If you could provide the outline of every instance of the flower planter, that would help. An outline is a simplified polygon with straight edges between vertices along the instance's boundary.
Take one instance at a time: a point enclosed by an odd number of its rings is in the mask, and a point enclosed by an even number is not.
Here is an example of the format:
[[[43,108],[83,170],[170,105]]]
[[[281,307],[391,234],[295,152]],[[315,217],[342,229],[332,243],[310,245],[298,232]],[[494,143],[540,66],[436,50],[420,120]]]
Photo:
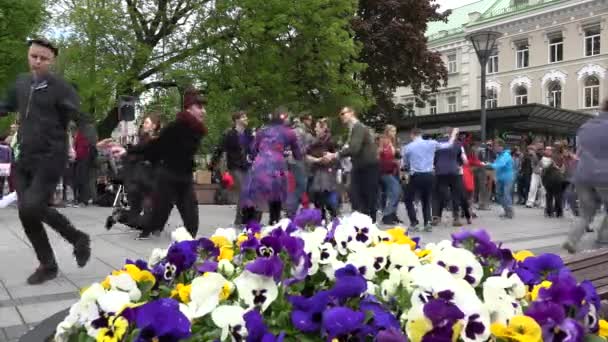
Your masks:
[[[67,316],[69,312],[69,308],[57,313],[49,317],[43,321],[39,323],[36,327],[30,330],[22,336],[19,340],[19,342],[51,342],[58,324]]]

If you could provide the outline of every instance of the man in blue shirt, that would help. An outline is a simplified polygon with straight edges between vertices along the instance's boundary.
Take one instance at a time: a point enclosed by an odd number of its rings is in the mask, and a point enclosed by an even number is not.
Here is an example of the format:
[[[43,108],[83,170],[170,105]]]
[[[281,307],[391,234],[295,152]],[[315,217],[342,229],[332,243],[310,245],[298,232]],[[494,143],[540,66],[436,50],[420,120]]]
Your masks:
[[[417,195],[419,195],[422,203],[423,218],[425,231],[431,231],[431,193],[433,189],[435,152],[440,148],[448,148],[453,144],[458,134],[458,128],[453,128],[449,141],[442,143],[432,140],[422,140],[421,129],[413,128],[410,133],[412,141],[408,144],[402,147],[401,151],[403,168],[408,170],[410,175],[404,199],[408,214],[412,230],[418,230],[418,222],[414,205],[414,201]]]
[[[499,138],[494,141],[494,150],[497,154],[496,161],[487,165],[496,171],[496,190],[498,201],[502,206],[504,210],[504,215],[501,215],[502,218],[511,219],[514,217],[512,195],[514,176],[514,170],[513,159],[510,150],[505,147],[505,142]]]

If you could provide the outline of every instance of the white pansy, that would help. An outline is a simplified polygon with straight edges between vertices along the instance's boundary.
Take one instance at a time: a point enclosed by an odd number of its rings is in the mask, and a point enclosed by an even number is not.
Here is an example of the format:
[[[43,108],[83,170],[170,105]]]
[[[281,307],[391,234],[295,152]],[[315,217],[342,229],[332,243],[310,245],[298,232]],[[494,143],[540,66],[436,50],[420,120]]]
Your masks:
[[[231,261],[230,261],[226,259],[223,259],[219,261],[218,266],[218,272],[219,272],[225,276],[230,277],[234,274],[235,268]]]
[[[216,308],[211,314],[211,319],[216,326],[222,330],[221,335],[221,341],[225,341],[230,336],[232,341],[244,341],[247,336],[247,332],[245,326],[245,322],[243,316],[246,312],[242,307],[234,305],[223,305]]]
[[[385,231],[379,229],[373,237],[373,243],[375,244],[379,244],[383,242],[387,242],[391,241],[391,236]]]
[[[413,280],[410,273],[407,269],[393,269],[389,274],[389,278],[382,281],[380,285],[381,295],[383,299],[387,301],[394,296],[397,292],[399,286],[403,286],[403,288],[409,292],[413,292]]]
[[[345,224],[340,223],[336,228],[334,234],[334,239],[336,243],[336,249],[339,254],[344,255],[348,254],[349,250],[348,248],[350,243],[354,240],[355,230],[353,226]]]
[[[128,293],[122,291],[114,290],[110,290],[102,295],[97,299],[97,303],[99,307],[103,312],[108,313],[117,313],[121,311],[127,304],[131,303],[130,297]]]
[[[138,287],[135,281],[128,273],[122,273],[116,276],[111,275],[107,278],[109,278],[110,288],[114,290],[122,291],[128,293],[130,298],[132,302],[138,301],[141,297],[141,292]]]
[[[310,251],[310,249],[315,248],[323,244],[327,236],[327,230],[322,227],[317,227],[312,231],[308,231],[300,230],[293,233],[292,236],[296,237],[300,237],[305,243],[305,251]]]
[[[55,331],[54,342],[68,342],[70,338],[70,334],[77,323],[76,316],[68,315],[63,321],[58,324]]]
[[[489,312],[492,323],[500,323],[506,325],[511,318],[522,313],[522,309],[520,300],[525,296],[525,287],[517,275],[513,274],[509,275],[509,272],[504,272],[499,276],[493,276],[487,278],[483,285],[483,297],[485,305]],[[523,287],[523,296],[522,294],[521,287]]]
[[[324,272],[326,276],[329,280],[334,281],[335,279],[335,274],[336,270],[340,269],[346,266],[346,263],[337,259],[333,259],[332,262],[322,266],[321,270]]]
[[[311,276],[317,273],[319,269],[320,254],[321,254],[318,248],[312,248],[311,250],[307,252],[307,253],[310,258],[310,262],[311,264],[308,270],[307,274]],[[307,260],[302,259],[299,266],[304,267],[305,267],[305,261]],[[296,269],[293,273],[297,274],[297,272],[301,270],[296,267]]]
[[[220,236],[225,238],[229,241],[232,242],[236,241],[238,235],[236,229],[232,228],[218,228],[212,236]]]
[[[171,233],[171,238],[172,242],[176,242],[189,241],[193,240],[193,238],[189,231],[184,227],[180,227],[176,229]]]
[[[162,261],[166,256],[168,251],[168,249],[154,248],[148,261],[148,265],[151,267],[156,265]]]
[[[420,261],[416,254],[406,245],[390,244],[391,245],[382,244],[382,246],[387,246],[384,248],[388,248],[388,268],[387,268],[389,272],[396,269],[399,270],[404,269],[408,271],[412,269],[421,265]]]
[[[363,276],[368,280],[374,280],[376,273],[374,266],[375,261],[373,257],[368,250],[361,250],[356,253],[352,253],[347,256],[346,264],[350,264],[356,267]]]
[[[367,288],[366,292],[368,295],[375,296],[377,295],[378,291],[380,288],[378,285],[371,281],[367,281]]]
[[[368,248],[368,254],[373,260],[373,264],[374,272],[378,272],[385,269],[389,262],[388,258],[390,251],[390,245],[386,244],[380,244],[370,248]]]
[[[320,254],[318,263],[322,265],[326,265],[332,263],[337,259],[338,253],[334,247],[331,243],[323,243],[319,248]]]
[[[208,272],[203,276],[201,276],[194,279],[191,284],[190,301],[187,305],[188,309],[188,317],[191,319],[203,317],[215,309],[219,305],[220,297],[223,287],[227,281],[221,274],[213,272]]]
[[[250,308],[259,307],[261,312],[265,311],[268,307],[278,296],[278,288],[273,278],[259,275],[246,270],[234,280],[236,286],[238,291],[239,297]]]
[[[274,225],[266,226],[261,229],[261,233],[263,237],[264,236],[268,235],[273,231],[276,229],[280,229],[284,231],[286,231],[289,226],[291,222],[291,220],[287,218],[284,218]]]
[[[456,278],[463,279],[465,280],[475,287],[480,284],[483,274],[483,268],[473,253],[466,249],[453,247],[446,247],[438,250],[437,252],[433,251],[433,262],[438,265],[444,268]]]

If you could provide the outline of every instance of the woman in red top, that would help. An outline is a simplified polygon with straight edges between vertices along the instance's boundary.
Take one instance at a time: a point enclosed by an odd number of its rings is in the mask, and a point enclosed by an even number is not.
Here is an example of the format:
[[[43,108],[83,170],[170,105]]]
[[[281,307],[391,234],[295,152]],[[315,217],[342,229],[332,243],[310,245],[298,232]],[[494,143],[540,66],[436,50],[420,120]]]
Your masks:
[[[381,176],[380,180],[382,185],[382,188],[386,195],[386,202],[384,206],[382,223],[390,225],[399,223],[400,221],[397,215],[397,210],[401,194],[401,186],[399,180],[399,164],[397,158],[399,154],[396,145],[396,137],[397,131],[395,126],[391,125],[387,125],[382,136],[380,136],[378,145],[379,149],[379,156]]]

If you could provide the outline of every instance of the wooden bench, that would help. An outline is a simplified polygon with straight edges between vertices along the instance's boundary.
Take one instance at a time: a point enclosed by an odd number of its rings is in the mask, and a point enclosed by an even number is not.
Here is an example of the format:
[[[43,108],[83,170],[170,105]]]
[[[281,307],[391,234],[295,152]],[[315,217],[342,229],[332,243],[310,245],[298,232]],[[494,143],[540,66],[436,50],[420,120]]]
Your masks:
[[[582,252],[578,254],[564,258],[564,261],[567,267],[571,270],[578,281],[588,280],[592,282],[596,289],[598,294],[602,300],[608,299],[608,248],[586,252]]]

